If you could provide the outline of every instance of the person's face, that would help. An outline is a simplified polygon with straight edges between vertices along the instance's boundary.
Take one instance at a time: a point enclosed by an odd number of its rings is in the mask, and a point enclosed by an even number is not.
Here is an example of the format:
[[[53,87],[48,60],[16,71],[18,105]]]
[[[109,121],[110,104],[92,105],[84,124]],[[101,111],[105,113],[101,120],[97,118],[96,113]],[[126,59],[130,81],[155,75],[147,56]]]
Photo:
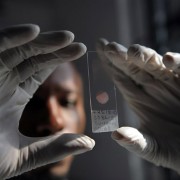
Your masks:
[[[58,132],[67,133],[83,133],[85,126],[85,118],[83,100],[82,83],[78,73],[75,70],[70,64],[63,64],[57,68],[55,72],[41,85],[25,109],[22,116],[19,127],[21,132],[26,135],[34,137],[41,136],[47,136]],[[50,172],[57,175],[63,175],[67,173],[71,164],[72,158],[73,157],[69,157],[58,163],[48,166]]]

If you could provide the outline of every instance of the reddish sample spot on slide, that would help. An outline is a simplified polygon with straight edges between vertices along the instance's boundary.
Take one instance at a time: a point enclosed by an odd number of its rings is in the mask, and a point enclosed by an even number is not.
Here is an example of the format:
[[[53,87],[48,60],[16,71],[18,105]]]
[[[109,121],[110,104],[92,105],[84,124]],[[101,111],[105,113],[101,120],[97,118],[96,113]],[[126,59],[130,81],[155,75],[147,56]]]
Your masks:
[[[101,91],[97,93],[96,96],[96,100],[101,104],[106,104],[109,100],[109,96],[107,92]]]

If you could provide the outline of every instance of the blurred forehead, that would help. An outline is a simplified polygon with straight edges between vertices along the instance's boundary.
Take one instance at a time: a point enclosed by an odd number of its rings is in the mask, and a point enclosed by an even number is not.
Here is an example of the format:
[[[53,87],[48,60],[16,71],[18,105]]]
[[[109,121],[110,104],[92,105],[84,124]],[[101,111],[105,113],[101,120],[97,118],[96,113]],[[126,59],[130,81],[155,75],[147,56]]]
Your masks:
[[[64,89],[77,91],[79,88],[79,91],[81,87],[80,86],[80,77],[74,66],[70,63],[64,63],[60,65],[56,68],[56,69],[44,83],[43,86],[44,87],[48,88],[47,87],[51,88],[53,86],[60,86]]]

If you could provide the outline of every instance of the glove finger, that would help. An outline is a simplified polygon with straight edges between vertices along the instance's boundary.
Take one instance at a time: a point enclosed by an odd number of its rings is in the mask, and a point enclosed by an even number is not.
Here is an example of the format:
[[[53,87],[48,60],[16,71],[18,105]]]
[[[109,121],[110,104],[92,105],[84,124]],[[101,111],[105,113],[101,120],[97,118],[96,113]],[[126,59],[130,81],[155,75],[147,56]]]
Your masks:
[[[112,133],[112,138],[120,145],[125,148],[129,151],[134,153],[139,156],[149,161],[155,163],[153,164],[160,165],[161,163],[160,158],[158,155],[158,145],[155,139],[146,134],[142,134],[141,132],[134,128],[130,127],[121,127]]]
[[[5,51],[2,53],[1,54],[1,60],[9,70],[13,69],[16,66],[22,62],[26,59],[31,58],[29,57],[35,56],[41,54],[47,54],[58,50],[67,46],[73,42],[74,37],[73,33],[72,33],[68,31],[58,31],[54,32],[48,32],[39,34],[39,36],[34,40],[28,43],[18,47]]]
[[[83,153],[93,149],[93,148],[95,144],[94,140],[88,137],[89,136],[74,134],[63,134],[59,135],[55,135],[47,137],[41,138],[35,138],[25,137],[21,134],[21,153],[22,157],[26,157],[26,161],[21,164],[19,163],[20,168],[22,173],[41,166],[60,161],[61,160],[70,155],[75,155]]]
[[[149,72],[154,71],[161,69],[161,70],[165,69],[165,67],[162,61],[162,57],[158,54],[152,49],[148,48],[147,47],[136,44],[134,44],[128,48],[128,58],[132,59],[133,62],[141,68],[143,68]],[[148,64],[148,66],[145,65]],[[153,75],[156,76],[156,74]]]
[[[159,80],[153,78],[151,74],[146,71],[142,68],[141,68],[136,64],[136,60],[134,60],[134,55],[132,59],[130,55],[130,57],[127,57],[127,49],[123,46],[114,42],[112,43],[108,43],[110,44],[106,45],[106,56],[108,57],[109,61],[113,61],[113,63],[118,69],[122,70],[122,71],[136,82],[136,84],[140,84],[144,88],[146,89],[148,93],[152,94],[151,91],[152,87],[155,91],[162,93],[161,89],[162,87]],[[154,54],[154,51],[153,52]],[[140,62],[141,64],[141,61]]]
[[[165,81],[173,79],[173,74],[168,71],[162,61],[162,57],[153,50],[149,48],[136,44],[131,46],[130,46],[128,50],[128,58],[132,60],[131,61],[137,65],[142,69],[146,71],[151,74],[154,78],[161,79],[159,80]]]
[[[174,71],[175,73],[180,74],[180,54],[178,53],[167,52],[163,57],[163,62],[167,68]]]
[[[138,66],[131,62],[131,60],[127,59],[127,49],[123,46],[114,42],[108,44],[105,49],[106,51],[106,55],[111,62],[112,60],[113,65],[124,72],[124,73],[130,77],[138,84],[144,85],[148,83],[148,84],[152,82],[152,78],[148,73],[143,70],[141,70]]]
[[[127,61],[127,48],[122,45],[119,44],[115,42],[110,42],[112,43],[108,43],[105,47],[105,51],[107,54],[111,54],[111,52],[113,56],[111,57],[115,57],[113,58],[117,60],[115,62],[114,60],[114,65],[117,65],[118,68],[119,66],[118,62],[119,64],[120,62],[120,66],[121,65]]]
[[[162,57],[153,50],[149,48],[147,48],[143,46],[137,45],[132,45],[128,50],[128,56],[130,59],[134,59],[132,61],[140,67],[149,73],[156,79],[157,79],[163,83],[166,86],[177,93],[178,95],[179,90],[179,86],[177,83],[178,80],[174,73],[170,71],[170,70],[166,68],[162,61]]]
[[[124,73],[128,74],[126,73],[127,57],[127,49],[123,46],[115,42],[110,42],[112,43],[107,44],[105,48],[105,52],[106,56],[111,63],[116,67],[119,69],[121,69]]]
[[[104,53],[105,46],[109,43],[106,39],[102,38],[98,40],[96,44],[96,50],[98,54],[98,56],[101,58],[99,59],[106,62],[106,57]]]
[[[28,78],[37,72],[48,68],[48,69],[52,69],[52,71],[60,64],[66,62],[67,62],[78,59],[79,58],[83,55],[84,55],[86,51],[86,47],[84,44],[80,43],[72,43],[72,44],[64,48],[59,50],[52,53],[47,54],[43,55],[39,55],[35,57],[33,57],[23,62],[16,67],[13,71],[15,71],[17,72],[17,76],[19,76],[19,82],[23,82]]]
[[[174,95],[175,94],[176,94],[176,99],[178,99],[177,97],[179,97],[180,98],[179,94],[180,78],[179,80],[180,68],[180,54],[178,53],[167,52],[163,57],[163,61],[166,66],[169,70],[170,71],[175,75],[174,77],[174,81],[171,82],[172,85],[170,86],[173,87],[173,91],[175,91]],[[175,102],[174,100],[173,102]]]
[[[39,33],[40,30],[38,26],[37,25],[29,24],[22,24],[24,25],[11,26],[13,27],[6,28],[1,30],[0,33],[0,52],[2,52],[8,49],[22,45],[36,38],[36,37]]]

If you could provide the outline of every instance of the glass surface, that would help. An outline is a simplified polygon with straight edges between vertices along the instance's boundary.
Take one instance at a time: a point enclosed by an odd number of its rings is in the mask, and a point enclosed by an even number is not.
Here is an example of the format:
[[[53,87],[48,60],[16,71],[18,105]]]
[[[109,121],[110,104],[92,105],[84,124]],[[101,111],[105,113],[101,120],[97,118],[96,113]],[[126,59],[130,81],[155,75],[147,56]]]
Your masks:
[[[105,70],[104,69],[102,65],[102,63],[98,57],[98,54],[95,52],[87,52],[87,60],[88,72],[89,84],[90,102],[91,112],[92,128],[92,132],[96,133],[113,131],[118,128],[119,128],[118,119],[117,105],[116,98],[116,89],[113,82],[112,81]]]

